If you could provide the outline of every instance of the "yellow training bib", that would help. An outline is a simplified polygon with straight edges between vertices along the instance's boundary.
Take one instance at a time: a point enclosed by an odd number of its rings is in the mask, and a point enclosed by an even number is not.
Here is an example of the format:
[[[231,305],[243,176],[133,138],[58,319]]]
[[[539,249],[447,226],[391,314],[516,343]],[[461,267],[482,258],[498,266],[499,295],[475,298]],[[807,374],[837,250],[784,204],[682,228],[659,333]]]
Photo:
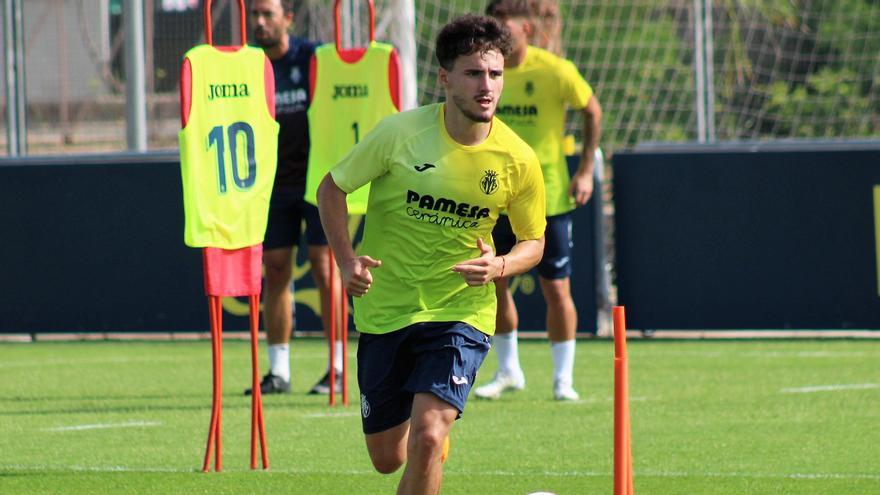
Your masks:
[[[393,50],[392,46],[384,43],[372,42],[360,60],[349,64],[340,58],[334,44],[325,44],[316,49],[316,74],[314,95],[308,111],[311,144],[307,175],[305,199],[312,204],[317,204],[317,187],[330,169],[343,158],[356,143],[364,138],[383,117],[398,112],[393,102],[389,80],[389,65]],[[366,212],[369,184],[347,196],[349,214],[362,214]]]
[[[266,58],[261,48],[244,47],[234,52],[223,52],[209,45],[198,45],[185,54],[192,68],[191,107],[188,121],[179,134],[180,154],[184,196],[185,224],[184,240],[187,246],[235,249],[262,243],[265,233],[269,204],[277,163],[278,125],[272,116],[266,102],[264,73]]]

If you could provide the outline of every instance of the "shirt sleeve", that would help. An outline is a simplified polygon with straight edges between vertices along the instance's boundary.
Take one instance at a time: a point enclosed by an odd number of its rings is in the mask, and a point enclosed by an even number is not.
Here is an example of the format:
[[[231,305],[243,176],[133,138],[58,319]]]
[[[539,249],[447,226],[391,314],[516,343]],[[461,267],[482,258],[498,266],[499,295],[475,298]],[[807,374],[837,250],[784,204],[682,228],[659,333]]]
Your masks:
[[[338,187],[346,193],[351,193],[388,171],[389,150],[393,147],[390,138],[393,133],[387,132],[387,127],[380,122],[373,130],[366,135],[364,139],[353,147],[330,171],[331,176]]]
[[[540,164],[536,156],[532,152],[528,157],[518,168],[518,173],[515,179],[514,186],[515,190],[511,197],[507,210],[512,229],[518,241],[538,239],[543,235],[546,228],[546,210],[544,182]]]
[[[562,60],[560,67],[561,92],[564,100],[575,109],[581,109],[585,107],[593,95],[593,91],[591,87],[581,75],[575,65],[570,60]]]

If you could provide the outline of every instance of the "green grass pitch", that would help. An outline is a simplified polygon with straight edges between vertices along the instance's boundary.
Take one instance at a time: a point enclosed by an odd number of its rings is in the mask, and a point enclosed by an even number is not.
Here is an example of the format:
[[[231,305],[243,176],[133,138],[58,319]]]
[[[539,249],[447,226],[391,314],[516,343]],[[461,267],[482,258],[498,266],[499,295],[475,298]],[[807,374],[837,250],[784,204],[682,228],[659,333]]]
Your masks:
[[[271,471],[249,471],[249,399],[241,395],[249,380],[249,348],[246,342],[226,341],[224,349],[224,472],[204,474],[200,470],[211,411],[210,342],[97,342],[0,344],[0,494],[57,493],[354,494],[393,493],[400,473],[384,476],[373,472],[362,442],[356,382],[352,380],[351,407],[329,409],[325,397],[306,396],[305,392],[323,372],[326,348],[320,339],[300,339],[292,342],[293,395],[264,397]],[[782,341],[637,341],[630,341],[629,352],[635,492],[643,494],[880,494],[880,342],[836,340]],[[494,402],[471,400],[463,418],[453,427],[451,455],[445,467],[444,494],[526,494],[542,490],[562,494],[612,493],[613,346],[608,340],[586,340],[577,345],[576,387],[584,399],[577,404],[552,401],[550,352],[546,341],[522,341],[521,355],[527,376],[527,389]],[[495,356],[489,355],[477,383],[489,381],[495,367]]]

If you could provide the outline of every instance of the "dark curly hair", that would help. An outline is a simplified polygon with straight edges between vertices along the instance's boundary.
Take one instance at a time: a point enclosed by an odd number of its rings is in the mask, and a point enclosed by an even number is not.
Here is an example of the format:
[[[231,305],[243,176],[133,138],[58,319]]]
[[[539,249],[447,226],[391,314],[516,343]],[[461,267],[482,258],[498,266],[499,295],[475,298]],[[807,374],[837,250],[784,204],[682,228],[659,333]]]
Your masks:
[[[506,19],[514,17],[529,17],[535,13],[531,2],[527,0],[491,0],[485,10],[485,14],[499,19]]]
[[[494,18],[469,14],[455,19],[449,23],[441,30],[436,39],[435,48],[436,56],[441,67],[450,71],[457,57],[470,55],[477,52],[484,53],[493,50],[500,52],[505,58],[511,53],[512,48],[509,31]]]

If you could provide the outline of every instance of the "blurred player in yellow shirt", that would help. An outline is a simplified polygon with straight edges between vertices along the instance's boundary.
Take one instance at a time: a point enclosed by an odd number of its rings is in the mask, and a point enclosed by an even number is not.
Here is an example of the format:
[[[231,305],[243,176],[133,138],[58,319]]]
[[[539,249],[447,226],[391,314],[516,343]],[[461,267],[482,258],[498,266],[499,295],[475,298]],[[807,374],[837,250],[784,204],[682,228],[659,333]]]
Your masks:
[[[547,227],[543,258],[538,267],[541,288],[547,305],[547,330],[550,339],[554,366],[553,393],[556,400],[577,400],[579,396],[573,387],[573,373],[577,316],[570,290],[571,258],[572,252],[571,211],[577,206],[586,204],[592,195],[594,158],[600,132],[601,108],[591,88],[571,62],[541,48],[529,45],[529,41],[540,32],[547,33],[548,5],[538,0],[491,0],[485,11],[507,26],[511,33],[513,52],[505,60],[505,90],[498,107],[497,115],[534,149],[541,163],[547,199]],[[476,389],[475,393],[479,398],[498,399],[504,391],[525,388],[525,378],[518,359],[516,328],[518,324],[518,314],[505,278],[496,283],[498,302],[497,330],[493,341],[499,361],[498,371],[493,381]],[[573,176],[569,176],[564,149],[565,116],[568,107],[579,110],[583,117],[583,148],[578,169]],[[493,233],[498,252],[505,252],[515,239],[503,217]]]

